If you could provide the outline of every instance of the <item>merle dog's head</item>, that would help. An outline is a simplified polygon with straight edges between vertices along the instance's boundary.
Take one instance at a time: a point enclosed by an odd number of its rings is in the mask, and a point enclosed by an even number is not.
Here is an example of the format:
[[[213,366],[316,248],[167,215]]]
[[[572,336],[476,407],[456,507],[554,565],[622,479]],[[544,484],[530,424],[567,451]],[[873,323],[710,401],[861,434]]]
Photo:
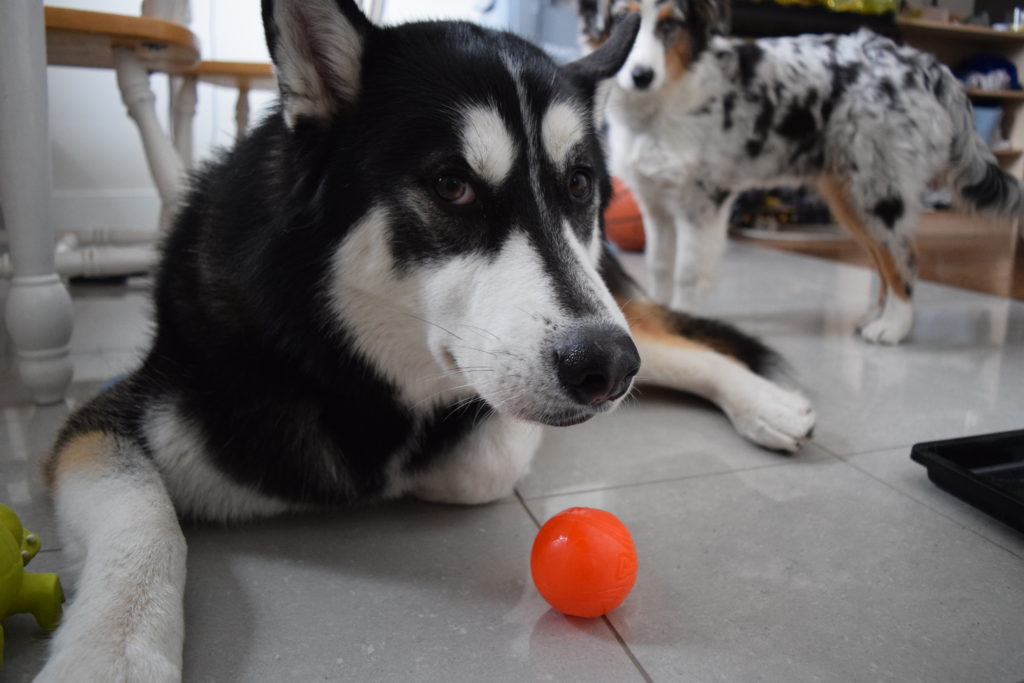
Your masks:
[[[628,389],[640,363],[623,316],[599,275],[602,250],[601,212],[611,192],[598,135],[594,96],[597,82],[616,74],[629,52],[638,22],[628,20],[601,48],[577,62],[560,67],[537,48],[512,35],[457,22],[428,22],[385,28],[372,25],[350,0],[264,1],[264,24],[282,95],[281,115],[299,147],[329,156],[322,180],[313,179],[312,214],[336,221],[337,239],[324,247],[331,255],[324,279],[330,316],[362,356],[397,389],[407,405],[433,407],[476,394],[499,413],[550,424],[574,424],[615,406]]]
[[[640,29],[632,50],[616,78],[617,85],[625,91],[656,91],[666,84],[679,79],[689,71],[691,65],[704,50],[713,36],[728,34],[730,19],[730,0],[577,0],[577,9],[580,19],[581,39],[585,47],[596,48],[606,41],[620,21],[631,15],[639,15],[641,19]]]

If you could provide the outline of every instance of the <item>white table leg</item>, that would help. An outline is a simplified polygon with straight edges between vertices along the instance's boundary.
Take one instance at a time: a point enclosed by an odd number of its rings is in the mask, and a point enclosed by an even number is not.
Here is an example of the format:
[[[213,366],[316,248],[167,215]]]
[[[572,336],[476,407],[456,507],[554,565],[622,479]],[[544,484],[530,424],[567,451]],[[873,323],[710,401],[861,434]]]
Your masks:
[[[52,184],[46,96],[46,62],[42,0],[19,0],[15,2],[0,2],[0,130],[0,202],[8,235],[14,273],[7,302],[6,323],[15,347],[21,376],[37,403],[53,403],[62,400],[72,377],[69,345],[72,329],[73,310],[69,293],[55,271],[54,229],[49,219],[49,200]]]

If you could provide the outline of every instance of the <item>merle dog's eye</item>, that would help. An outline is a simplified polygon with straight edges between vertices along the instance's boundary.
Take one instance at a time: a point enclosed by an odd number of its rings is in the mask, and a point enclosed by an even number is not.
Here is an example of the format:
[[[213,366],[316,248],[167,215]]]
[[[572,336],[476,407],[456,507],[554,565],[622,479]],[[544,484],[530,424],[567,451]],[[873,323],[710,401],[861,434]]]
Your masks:
[[[569,178],[569,192],[576,200],[583,200],[588,198],[592,191],[592,179],[591,175],[587,170],[581,169],[576,169]]]
[[[476,197],[475,192],[470,184],[464,179],[458,176],[452,175],[443,175],[437,177],[434,182],[433,188],[438,197],[447,202],[459,205],[466,205],[472,203]]]
[[[659,36],[668,37],[677,30],[683,28],[685,24],[683,20],[673,17],[668,17],[658,22],[656,26],[656,31]]]

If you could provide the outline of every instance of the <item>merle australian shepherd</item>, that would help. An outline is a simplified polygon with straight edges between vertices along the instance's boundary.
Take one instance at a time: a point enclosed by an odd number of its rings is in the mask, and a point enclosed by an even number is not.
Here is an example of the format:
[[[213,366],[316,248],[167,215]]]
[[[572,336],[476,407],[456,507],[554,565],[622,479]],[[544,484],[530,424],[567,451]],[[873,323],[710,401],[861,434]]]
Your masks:
[[[869,341],[890,344],[902,341],[912,328],[915,263],[911,234],[918,221],[924,192],[931,181],[949,182],[964,207],[1018,220],[1024,215],[1024,195],[1020,181],[1001,170],[987,145],[973,130],[970,105],[961,86],[949,70],[931,56],[865,30],[849,35],[810,35],[750,41],[721,37],[729,28],[729,0],[579,0],[582,40],[591,47],[601,44],[624,17],[639,14],[642,23],[632,51],[612,83],[609,105],[611,164],[636,194],[644,216],[651,299],[680,310],[692,310],[712,283],[723,248],[731,200],[738,192],[753,187],[799,184],[815,186],[836,218],[871,255],[880,277],[878,302],[860,324],[861,335]]]
[[[181,678],[186,545],[177,518],[235,521],[290,511],[411,495],[436,502],[483,503],[509,494],[530,463],[544,425],[573,425],[615,408],[638,375],[642,380],[704,396],[719,405],[742,435],[771,449],[794,450],[808,437],[815,418],[806,399],[760,376],[772,354],[763,345],[720,323],[678,315],[650,301],[603,247],[601,215],[611,190],[597,132],[596,85],[617,72],[629,53],[638,22],[625,20],[604,46],[579,61],[561,67],[524,40],[464,23],[434,22],[383,28],[372,25],[350,0],[264,1],[264,24],[281,91],[280,106],[221,160],[198,172],[166,242],[155,288],[155,338],[139,369],[74,413],[58,437],[46,470],[66,547],[83,563],[75,592],[40,681],[166,681]]]

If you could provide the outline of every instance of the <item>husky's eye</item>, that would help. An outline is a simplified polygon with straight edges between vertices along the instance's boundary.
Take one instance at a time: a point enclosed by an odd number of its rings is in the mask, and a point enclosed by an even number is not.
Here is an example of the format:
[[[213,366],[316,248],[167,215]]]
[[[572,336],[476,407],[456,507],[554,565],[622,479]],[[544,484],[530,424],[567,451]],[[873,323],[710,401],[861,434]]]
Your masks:
[[[569,178],[569,192],[576,200],[584,200],[588,198],[592,191],[592,178],[590,173],[583,169],[576,169]]]
[[[447,202],[459,205],[464,205],[472,203],[476,197],[475,192],[470,184],[464,179],[460,177],[452,175],[442,175],[435,179],[433,187],[436,194],[443,200]]]

